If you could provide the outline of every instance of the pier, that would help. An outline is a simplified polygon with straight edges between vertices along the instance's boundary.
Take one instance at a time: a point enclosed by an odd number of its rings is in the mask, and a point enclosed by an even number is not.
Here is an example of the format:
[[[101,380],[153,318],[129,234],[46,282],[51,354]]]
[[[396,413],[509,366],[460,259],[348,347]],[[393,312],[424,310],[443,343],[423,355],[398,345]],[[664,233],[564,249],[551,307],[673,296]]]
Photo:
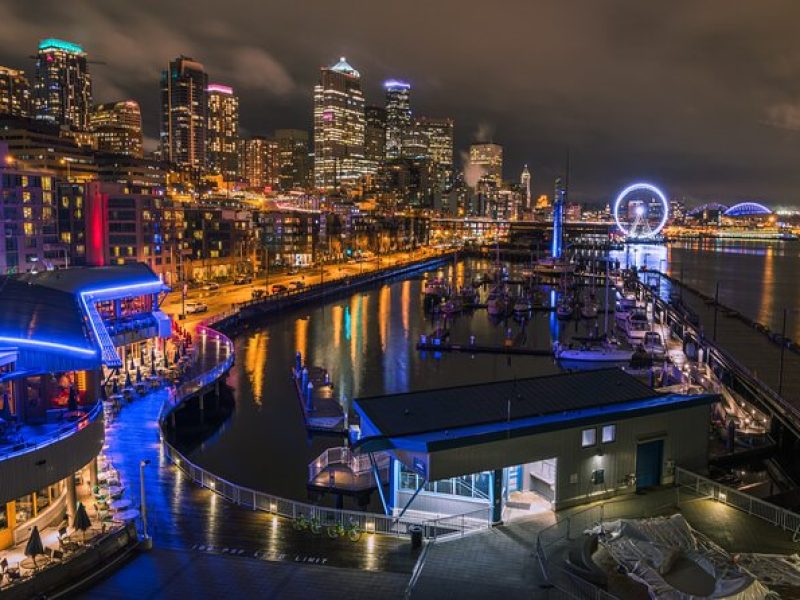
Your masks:
[[[296,356],[296,364],[292,374],[295,390],[306,427],[309,432],[323,433],[346,434],[348,425],[345,410],[339,401],[334,398],[333,388],[328,371],[322,367],[303,365],[299,351]]]
[[[444,352],[459,352],[473,354],[492,354],[509,355],[532,356],[545,356],[550,357],[554,356],[552,350],[548,349],[524,348],[511,345],[493,346],[470,344],[437,343],[435,342],[419,342],[416,346],[417,350],[423,351]]]

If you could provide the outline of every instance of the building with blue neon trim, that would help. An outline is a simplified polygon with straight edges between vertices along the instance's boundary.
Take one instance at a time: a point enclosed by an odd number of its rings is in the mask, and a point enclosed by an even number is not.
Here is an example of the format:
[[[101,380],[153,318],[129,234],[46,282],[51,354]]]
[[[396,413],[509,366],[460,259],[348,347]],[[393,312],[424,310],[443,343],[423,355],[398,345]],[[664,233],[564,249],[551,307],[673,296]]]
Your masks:
[[[507,505],[546,505],[556,509],[670,482],[675,464],[700,471],[707,467],[709,409],[720,398],[712,394],[684,395],[658,392],[619,369],[606,369],[358,399],[353,402],[361,423],[361,435],[353,447],[363,453],[390,453],[392,460],[387,507],[396,514],[411,504],[410,510],[449,514],[469,512],[478,506],[492,505],[495,521],[500,520]]]

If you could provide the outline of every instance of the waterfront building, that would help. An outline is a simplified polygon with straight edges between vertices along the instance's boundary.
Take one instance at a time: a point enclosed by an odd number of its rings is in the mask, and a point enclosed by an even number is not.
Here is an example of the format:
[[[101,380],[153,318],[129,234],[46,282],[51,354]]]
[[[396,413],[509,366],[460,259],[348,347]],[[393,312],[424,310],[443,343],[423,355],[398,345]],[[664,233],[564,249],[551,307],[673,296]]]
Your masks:
[[[162,159],[197,172],[205,168],[206,164],[207,116],[208,105],[206,93],[208,85],[208,77],[202,64],[190,57],[181,56],[171,61],[167,70],[162,71],[160,84],[161,100],[161,120],[160,139]]]
[[[308,132],[304,130],[292,129],[279,129],[274,132],[277,145],[278,161],[278,183],[281,190],[288,191],[294,189],[304,189],[310,187],[309,174],[309,147]]]
[[[64,265],[66,261],[66,252],[58,237],[54,179],[52,174],[17,167],[15,161],[9,159],[8,146],[0,141],[0,228],[4,233],[4,241],[0,246],[0,275],[44,270]]]
[[[31,116],[31,93],[29,81],[23,71],[0,66],[0,114],[6,114],[14,116],[27,118]]]
[[[494,184],[498,188],[502,185],[503,167],[503,146],[493,143],[482,142],[470,145],[469,161],[472,166],[478,168],[482,174],[482,176]]]
[[[133,100],[116,102],[96,105],[90,115],[90,128],[94,134],[97,152],[115,154],[143,158],[143,144],[142,123],[139,103]]]
[[[79,146],[70,132],[62,129],[56,125],[40,121],[9,116],[0,116],[0,140],[5,142],[15,165],[31,171],[44,171],[60,179],[74,181],[91,181],[96,179],[98,171],[93,150]]]
[[[319,82],[314,89],[314,160],[315,186],[322,189],[357,184],[372,168],[365,158],[365,110],[360,75],[343,57],[334,66],[321,68]]]
[[[441,196],[437,169],[433,162],[427,158],[419,159],[395,159],[387,162],[385,169],[386,186],[400,195],[404,204],[416,208],[432,208],[440,202]]]
[[[239,165],[239,176],[246,184],[247,188],[256,191],[267,192],[278,188],[280,171],[279,160],[279,147],[278,142],[263,136],[253,136],[239,141],[238,161]]]
[[[207,153],[208,169],[211,174],[222,175],[224,181],[230,182],[236,180],[238,173],[238,155],[239,101],[232,88],[228,86],[212,83],[206,88],[208,105],[207,142]]]
[[[184,204],[183,208],[184,228],[191,235],[186,235],[182,269],[184,280],[205,281],[229,278],[240,272],[251,272],[263,251],[263,244],[259,238],[259,231],[254,225],[254,217],[251,211],[237,207],[227,207],[211,204]]]
[[[167,182],[168,164],[147,158],[138,158],[126,155],[99,154],[94,157],[97,168],[97,176],[100,181],[125,184],[133,193],[140,193],[146,189],[155,189],[163,191]]]
[[[494,523],[501,522],[503,508],[518,495],[533,495],[557,509],[670,483],[675,465],[695,471],[707,468],[709,409],[720,397],[710,393],[686,395],[658,392],[618,369],[607,369],[355,399],[354,408],[360,417],[361,437],[352,447],[360,454],[387,450],[391,458],[387,515],[407,509],[443,514],[460,514],[490,506]]]
[[[380,106],[371,105],[366,107],[365,112],[365,159],[378,171],[383,165],[386,159],[387,114],[385,108]]]
[[[386,158],[391,160],[403,157],[403,147],[404,139],[411,127],[411,108],[410,103],[411,85],[405,82],[392,79],[384,82],[386,115]]]
[[[454,120],[447,117],[441,118],[421,116],[414,120],[414,129],[420,132],[427,142],[427,155],[437,168],[441,190],[448,190],[453,186],[454,163]]]
[[[36,58],[33,97],[36,118],[59,125],[64,125],[77,130],[87,130],[89,126],[89,115],[92,105],[92,86],[88,66],[87,54],[78,44],[54,38],[50,38],[40,41]]]
[[[264,212],[259,215],[259,225],[262,229],[262,236],[264,247],[269,255],[270,265],[295,266],[308,266],[317,261],[319,243],[326,241],[326,218],[317,211],[305,210],[281,210]]]
[[[0,461],[0,549],[25,541],[34,526],[42,528],[73,519],[77,502],[76,480],[96,486],[98,479],[97,457],[104,443],[104,415],[101,390],[106,370],[116,369],[172,334],[171,320],[158,309],[161,296],[166,289],[162,282],[143,264],[124,267],[95,269],[83,268],[52,271],[2,278],[0,300],[0,393],[4,422],[15,424],[0,434],[0,445],[14,445],[14,451],[4,454]]]

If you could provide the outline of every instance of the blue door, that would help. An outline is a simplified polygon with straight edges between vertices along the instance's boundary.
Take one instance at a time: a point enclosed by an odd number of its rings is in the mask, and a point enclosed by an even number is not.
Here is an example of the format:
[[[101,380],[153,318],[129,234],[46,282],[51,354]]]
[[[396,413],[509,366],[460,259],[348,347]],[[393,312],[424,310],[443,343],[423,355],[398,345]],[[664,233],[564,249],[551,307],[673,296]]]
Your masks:
[[[662,458],[663,452],[663,440],[656,440],[650,442],[640,443],[637,448],[636,477],[636,486],[638,490],[659,485],[661,481]]]

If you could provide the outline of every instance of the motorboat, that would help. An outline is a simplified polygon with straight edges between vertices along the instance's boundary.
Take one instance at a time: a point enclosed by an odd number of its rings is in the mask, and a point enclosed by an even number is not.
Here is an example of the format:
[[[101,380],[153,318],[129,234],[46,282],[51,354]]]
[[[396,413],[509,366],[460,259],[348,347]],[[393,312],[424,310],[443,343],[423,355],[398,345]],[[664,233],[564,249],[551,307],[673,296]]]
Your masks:
[[[436,278],[428,281],[424,288],[424,293],[426,297],[442,299],[447,296],[447,287],[443,280]]]
[[[538,275],[543,275],[558,276],[575,273],[576,265],[567,260],[561,259],[545,258],[538,261],[533,268],[534,273]]]
[[[586,319],[593,319],[597,318],[599,311],[599,307],[597,303],[591,300],[583,303],[580,310],[581,312],[581,316]]]
[[[508,295],[503,285],[497,285],[490,292],[487,301],[487,310],[490,316],[498,316],[505,315],[509,308],[509,302]]]
[[[579,347],[566,346],[556,342],[554,345],[554,356],[558,361],[595,362],[626,363],[630,361],[633,355],[633,350],[621,348],[613,344],[607,342],[596,345],[590,345],[586,344]]]
[[[516,315],[524,315],[530,313],[533,307],[530,299],[526,296],[521,296],[514,301],[513,310]]]
[[[462,301],[459,295],[448,300],[441,305],[441,312],[447,315],[455,314],[463,309]]]
[[[644,336],[642,345],[644,350],[651,356],[661,358],[665,356],[666,352],[666,347],[659,332],[655,331],[647,331]]]
[[[478,293],[474,287],[467,286],[462,288],[459,292],[459,294],[463,307],[467,307],[472,306],[478,303],[479,296]]]
[[[626,318],[622,324],[622,328],[630,344],[635,346],[643,343],[646,333],[650,331],[650,323],[644,310],[637,309],[628,313]]]
[[[622,296],[618,301],[615,310],[614,316],[615,320],[620,327],[624,327],[624,324],[631,312],[637,309],[638,303],[634,294],[628,294]]]

